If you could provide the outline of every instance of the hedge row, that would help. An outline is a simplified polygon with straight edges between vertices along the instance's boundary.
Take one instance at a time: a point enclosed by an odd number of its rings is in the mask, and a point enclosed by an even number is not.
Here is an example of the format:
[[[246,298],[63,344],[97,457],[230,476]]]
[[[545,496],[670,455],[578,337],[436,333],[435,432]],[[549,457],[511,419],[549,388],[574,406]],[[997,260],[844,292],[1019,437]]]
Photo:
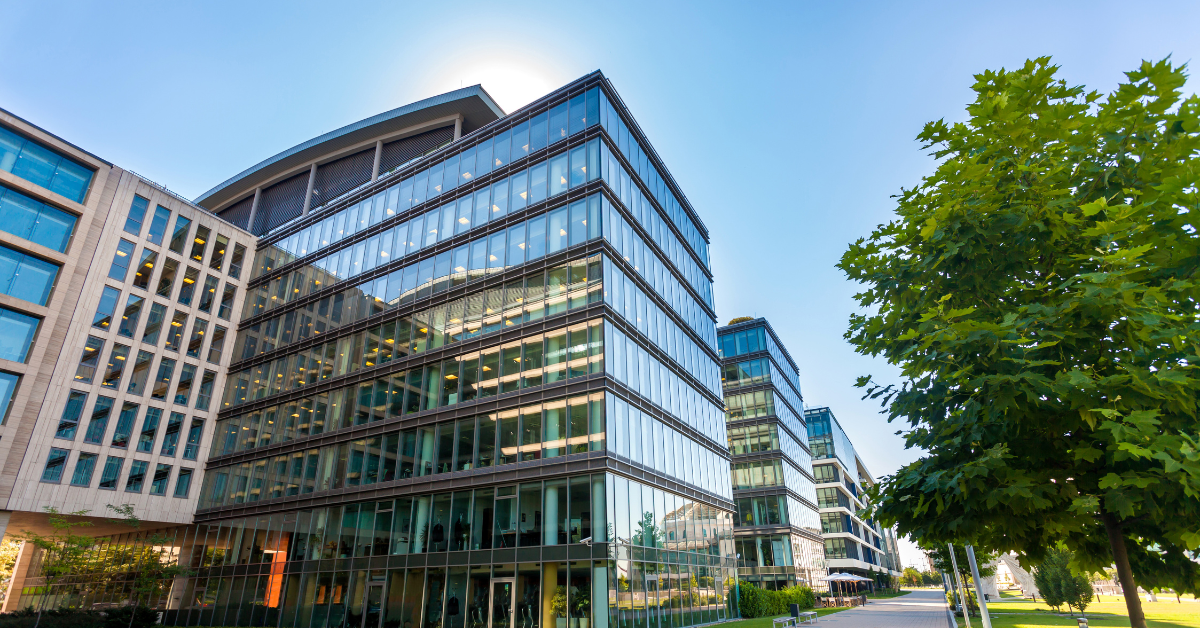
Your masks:
[[[739,581],[739,604],[742,617],[749,618],[776,616],[789,613],[789,604],[798,604],[801,610],[812,608],[815,604],[815,594],[811,588],[802,586],[794,586],[775,591],[762,589],[746,581]]]

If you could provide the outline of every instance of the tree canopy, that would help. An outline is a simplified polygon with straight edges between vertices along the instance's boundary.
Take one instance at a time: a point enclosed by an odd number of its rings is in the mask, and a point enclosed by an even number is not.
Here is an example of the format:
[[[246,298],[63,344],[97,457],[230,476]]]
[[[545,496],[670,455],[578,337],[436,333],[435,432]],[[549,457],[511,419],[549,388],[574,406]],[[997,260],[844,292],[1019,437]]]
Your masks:
[[[1046,57],[1013,69],[977,74],[967,121],[951,124],[941,120],[927,124],[917,137],[938,161],[935,172],[897,196],[897,218],[850,246],[838,266],[864,286],[846,336],[861,354],[881,356],[901,368],[903,380],[895,385],[860,377],[859,385],[884,404],[891,420],[906,421],[906,446],[924,449],[924,456],[874,487],[875,516],[924,543],[967,542],[995,551],[1016,551],[1024,563],[1037,564],[1061,541],[1081,568],[1093,572],[1116,562],[1124,588],[1170,586],[1186,591],[1200,589],[1200,567],[1183,553],[1200,550],[1200,437],[1197,419],[1198,361],[1197,279],[1200,154],[1200,97],[1183,95],[1187,66],[1145,61],[1108,95],[1069,85]],[[1134,627],[1144,625],[1136,595],[1126,595]]]

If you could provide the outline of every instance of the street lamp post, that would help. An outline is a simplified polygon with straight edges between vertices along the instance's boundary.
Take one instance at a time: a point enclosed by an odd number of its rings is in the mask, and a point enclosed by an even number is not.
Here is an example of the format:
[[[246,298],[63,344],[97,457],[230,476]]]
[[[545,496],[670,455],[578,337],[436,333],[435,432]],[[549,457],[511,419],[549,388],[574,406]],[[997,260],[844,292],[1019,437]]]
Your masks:
[[[986,599],[981,588],[981,581],[973,548],[973,546],[968,544],[966,549],[979,604],[981,608],[981,615],[984,628],[991,628],[990,616],[987,608]]]
[[[961,605],[963,610],[966,628],[970,628],[971,625],[969,615],[969,599],[960,574],[952,544],[948,543],[948,547],[950,552],[950,556],[956,582],[959,589]]]

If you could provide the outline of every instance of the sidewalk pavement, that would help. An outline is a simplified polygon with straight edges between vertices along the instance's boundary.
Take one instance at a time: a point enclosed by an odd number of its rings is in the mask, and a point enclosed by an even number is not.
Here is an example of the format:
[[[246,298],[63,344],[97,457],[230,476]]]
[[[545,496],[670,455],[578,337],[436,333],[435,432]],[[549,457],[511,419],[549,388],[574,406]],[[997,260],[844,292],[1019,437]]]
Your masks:
[[[817,620],[817,626],[832,628],[948,628],[948,621],[945,598],[942,590],[922,590],[909,593],[900,597],[876,600],[872,600],[866,605],[822,617]]]

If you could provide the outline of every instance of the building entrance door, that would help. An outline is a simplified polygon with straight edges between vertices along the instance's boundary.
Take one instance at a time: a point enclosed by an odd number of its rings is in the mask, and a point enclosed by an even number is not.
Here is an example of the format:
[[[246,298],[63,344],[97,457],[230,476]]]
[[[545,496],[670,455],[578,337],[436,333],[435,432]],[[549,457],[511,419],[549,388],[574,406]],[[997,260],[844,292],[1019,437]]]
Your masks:
[[[381,628],[383,613],[383,598],[384,588],[383,583],[370,583],[366,588],[363,610],[363,624],[362,628]]]
[[[514,620],[514,606],[513,602],[515,583],[515,579],[507,578],[505,579],[492,579],[491,584],[489,620],[488,628],[513,628]]]

